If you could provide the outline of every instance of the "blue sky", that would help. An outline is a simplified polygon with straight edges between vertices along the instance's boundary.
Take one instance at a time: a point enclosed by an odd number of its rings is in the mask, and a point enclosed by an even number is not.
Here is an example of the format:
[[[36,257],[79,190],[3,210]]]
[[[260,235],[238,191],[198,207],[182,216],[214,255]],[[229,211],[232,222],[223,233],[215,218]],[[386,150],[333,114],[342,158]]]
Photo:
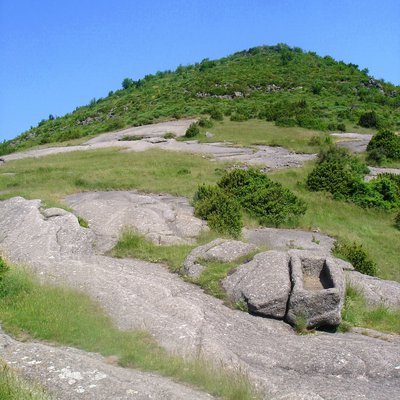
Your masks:
[[[326,55],[367,68],[375,76],[400,85],[400,0],[394,0],[189,0],[70,0],[66,1],[44,0],[0,0],[0,140],[12,138],[52,114],[62,115],[95,98],[106,96],[109,91],[120,88],[123,77],[137,79],[147,74],[202,60],[204,58],[218,58],[256,45],[284,43]]]

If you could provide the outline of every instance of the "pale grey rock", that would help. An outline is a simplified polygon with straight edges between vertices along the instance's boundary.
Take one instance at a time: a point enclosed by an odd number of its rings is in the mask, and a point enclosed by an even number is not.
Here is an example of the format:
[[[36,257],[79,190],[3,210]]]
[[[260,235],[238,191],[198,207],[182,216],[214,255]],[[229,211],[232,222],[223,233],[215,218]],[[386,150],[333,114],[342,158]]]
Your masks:
[[[210,132],[206,132],[205,135],[207,138],[211,138],[214,137],[214,134]]]
[[[154,144],[160,143],[164,143],[168,141],[168,140],[162,137],[151,137],[153,138],[149,138],[145,139],[146,142]]]
[[[223,280],[222,285],[233,302],[243,301],[248,305],[249,312],[263,316],[283,319],[286,313],[286,309],[291,289],[291,283],[289,273],[289,257],[287,253],[276,251],[270,251],[256,254],[252,261],[242,265],[236,269],[233,273]]]
[[[291,278],[293,286],[288,305],[288,310],[286,320],[292,324],[296,323],[297,318],[304,317],[307,323],[307,327],[311,328],[329,325],[333,326],[338,325],[341,321],[341,312],[344,301],[345,293],[345,284],[343,268],[337,264],[333,258],[317,256],[310,252],[300,252],[296,251],[291,254],[290,262],[291,272]]]
[[[243,236],[248,242],[253,243],[258,246],[263,246],[273,250],[284,250],[297,249],[314,251],[323,254],[330,254],[331,248],[333,247],[335,240],[327,235],[324,235],[318,232],[307,231],[296,229],[259,228],[255,229],[243,229]]]
[[[400,174],[400,168],[386,168],[372,167],[368,167],[370,172],[364,178],[365,181],[370,181],[376,178],[380,174],[388,173],[398,175]]]
[[[59,229],[63,222],[62,218],[51,218],[46,220],[40,212],[40,202],[19,200],[12,199],[0,202],[0,250],[10,262],[22,261],[43,281],[74,287],[84,291],[94,299],[108,312],[116,326],[122,329],[146,329],[168,351],[192,357],[200,355],[220,365],[238,367],[247,374],[268,399],[300,394],[338,400],[369,399],[380,400],[397,398],[400,388],[400,347],[398,343],[351,333],[341,334],[330,334],[322,332],[311,336],[297,336],[289,326],[281,321],[253,316],[224,306],[221,301],[205,294],[201,289],[182,280],[176,275],[172,274],[162,265],[135,260],[126,260],[96,255],[94,249],[87,255],[84,244],[80,254],[63,252],[55,239],[56,234],[55,223]],[[31,240],[45,244],[39,252],[30,246]],[[69,243],[71,238],[60,236],[61,243]],[[83,232],[93,232],[77,226]],[[76,232],[71,230],[71,236],[76,238]],[[117,398],[112,395],[107,398]]]
[[[66,210],[59,208],[50,208],[46,209],[42,209],[41,212],[42,214],[46,219],[54,217],[60,217],[69,214]]]
[[[130,399],[141,400],[159,399],[161,400],[212,399],[212,396],[153,373],[149,373],[118,367],[112,358],[105,358],[97,354],[89,353],[69,347],[56,347],[36,342],[18,342],[7,335],[0,330],[0,358],[7,362],[11,368],[15,369],[26,379],[35,381],[41,384],[52,398],[62,400],[73,400],[77,399],[88,400]]]
[[[367,146],[371,139],[373,135],[369,134],[353,133],[334,133],[330,135],[337,140],[337,145],[348,149],[352,152],[357,153],[366,152]]]
[[[110,191],[108,192],[88,192],[80,193],[69,196],[65,199],[68,205],[78,214],[86,219],[99,239],[99,246],[101,251],[106,251],[113,247],[124,229],[130,229],[142,235],[156,244],[164,244],[191,243],[202,232],[207,229],[206,223],[193,215],[193,209],[186,198],[175,197],[170,195],[144,194],[134,191]]]
[[[184,273],[192,278],[198,278],[205,267],[201,264],[201,260],[227,262],[231,262],[247,255],[257,247],[254,245],[235,240],[217,239],[207,244],[196,248],[187,256],[184,262],[183,269]]]
[[[396,308],[400,308],[400,284],[399,282],[384,280],[374,277],[362,274],[356,271],[346,271],[346,283],[351,286],[359,290],[363,293],[368,305],[375,306],[384,305],[388,307]]]

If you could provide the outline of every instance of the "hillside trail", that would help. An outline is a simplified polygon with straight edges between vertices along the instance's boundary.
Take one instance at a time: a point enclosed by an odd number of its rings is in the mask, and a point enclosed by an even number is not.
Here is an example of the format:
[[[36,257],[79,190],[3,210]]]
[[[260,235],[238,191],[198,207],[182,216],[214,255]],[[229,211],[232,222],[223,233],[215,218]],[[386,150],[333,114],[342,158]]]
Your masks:
[[[132,151],[139,152],[157,148],[170,151],[182,152],[205,155],[219,161],[232,161],[261,166],[267,170],[272,169],[302,166],[305,161],[313,159],[316,155],[295,153],[281,147],[271,146],[255,146],[251,148],[233,146],[228,143],[199,143],[195,140],[189,141],[178,141],[174,139],[166,139],[162,136],[167,133],[172,133],[178,137],[184,136],[187,129],[196,119],[186,119],[130,128],[121,131],[105,133],[94,138],[81,145],[73,146],[53,147],[29,150],[10,154],[2,157],[5,162],[15,160],[33,157],[39,157],[77,151],[83,151],[115,147],[123,148],[123,151]],[[128,136],[141,138],[138,140],[120,140]]]
[[[42,281],[74,287],[87,293],[106,310],[120,329],[146,329],[168,351],[188,356],[202,356],[219,365],[223,364],[246,372],[256,385],[264,391],[266,399],[380,399],[397,398],[400,388],[400,343],[397,338],[384,340],[353,333],[333,333],[319,332],[313,335],[297,336],[291,327],[281,321],[257,317],[225,306],[221,301],[204,293],[200,288],[182,280],[179,276],[170,272],[164,265],[132,259],[117,259],[103,255],[106,232],[82,228],[74,215],[64,210],[54,209],[42,210],[40,200],[28,200],[18,197],[0,202],[0,249],[10,261],[29,266]],[[12,362],[17,355],[7,352],[7,345],[0,348],[0,357]],[[97,399],[118,398],[105,392],[98,395]],[[73,198],[76,204],[82,204],[82,199]],[[193,393],[186,398],[202,398]],[[38,370],[42,364],[44,369],[48,363],[34,365]],[[46,385],[46,378],[41,381]]]

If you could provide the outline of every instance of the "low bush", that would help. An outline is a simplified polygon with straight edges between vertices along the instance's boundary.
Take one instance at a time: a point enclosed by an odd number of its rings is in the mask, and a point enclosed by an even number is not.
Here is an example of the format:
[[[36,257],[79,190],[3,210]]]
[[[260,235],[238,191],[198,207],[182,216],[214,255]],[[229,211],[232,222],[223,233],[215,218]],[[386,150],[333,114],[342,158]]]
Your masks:
[[[258,219],[261,224],[277,226],[295,220],[306,212],[306,203],[297,197],[289,190],[285,188],[279,183],[274,182],[263,173],[252,168],[248,170],[236,169],[225,174],[216,186],[203,186],[199,187],[194,199],[195,214],[199,217],[207,220],[211,228],[221,233],[229,234],[235,237],[239,236],[242,228],[242,209],[252,216]]]
[[[394,160],[400,160],[400,136],[398,136],[393,132],[389,130],[382,130],[372,138],[367,147],[368,157],[367,159],[379,163],[385,159]]]
[[[348,261],[352,264],[356,271],[360,272],[367,275],[376,276],[377,272],[377,267],[376,263],[372,260],[362,245],[355,242],[351,242],[344,240],[336,241],[333,250],[333,254],[337,257],[342,258]]]
[[[186,131],[185,136],[187,138],[191,138],[196,136],[200,133],[199,126],[197,123],[192,123]]]
[[[222,121],[223,119],[223,114],[220,110],[216,108],[212,108],[210,111],[210,115],[211,119],[215,120],[216,121]]]
[[[355,157],[351,155],[344,149],[336,147],[331,147],[321,151],[318,158],[317,164],[308,176],[306,183],[308,188],[312,191],[326,191],[332,194],[335,199],[341,199],[350,201],[362,207],[372,207],[386,209],[391,209],[400,207],[400,178],[393,174],[382,174],[368,183],[363,180],[363,176],[368,172],[368,168]]]
[[[378,126],[378,117],[375,111],[368,111],[370,112],[366,112],[360,115],[359,121],[359,125],[366,128],[373,128]]]
[[[226,234],[235,237],[239,237],[243,226],[242,217],[242,212],[239,204],[236,199],[229,197],[221,188],[214,186],[206,186],[204,185],[199,187],[195,195],[194,200],[195,214],[196,216],[208,221],[210,228],[221,234]]]
[[[200,118],[199,122],[198,120],[198,124],[200,127],[207,128],[211,128],[213,127],[213,123],[210,119],[206,118],[202,117],[204,118]]]
[[[230,119],[231,121],[240,122],[247,121],[249,118],[245,115],[240,113],[234,112],[236,113],[231,114]]]
[[[306,206],[305,202],[294,195],[290,190],[283,187],[280,183],[274,182],[265,174],[253,168],[246,170],[236,169],[224,175],[218,183],[218,186],[231,196],[234,196],[244,209],[251,215],[257,218],[262,225],[271,225],[278,226],[283,223],[288,222],[304,214],[306,210]]]
[[[396,228],[400,230],[400,212],[395,216],[394,223]]]

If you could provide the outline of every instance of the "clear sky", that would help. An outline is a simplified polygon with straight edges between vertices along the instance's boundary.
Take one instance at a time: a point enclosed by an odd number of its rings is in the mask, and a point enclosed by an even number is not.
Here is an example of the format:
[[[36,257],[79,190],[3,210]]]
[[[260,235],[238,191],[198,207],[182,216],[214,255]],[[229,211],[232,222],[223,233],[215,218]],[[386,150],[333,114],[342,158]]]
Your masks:
[[[106,0],[0,0],[0,140],[12,138],[52,114],[62,115],[81,105],[89,103],[91,99],[106,96],[109,91],[120,88],[123,77],[138,79],[147,74],[199,61],[205,58],[219,58],[241,50],[263,44],[272,45],[281,42],[326,55],[367,68],[373,76],[400,85],[400,0]]]

